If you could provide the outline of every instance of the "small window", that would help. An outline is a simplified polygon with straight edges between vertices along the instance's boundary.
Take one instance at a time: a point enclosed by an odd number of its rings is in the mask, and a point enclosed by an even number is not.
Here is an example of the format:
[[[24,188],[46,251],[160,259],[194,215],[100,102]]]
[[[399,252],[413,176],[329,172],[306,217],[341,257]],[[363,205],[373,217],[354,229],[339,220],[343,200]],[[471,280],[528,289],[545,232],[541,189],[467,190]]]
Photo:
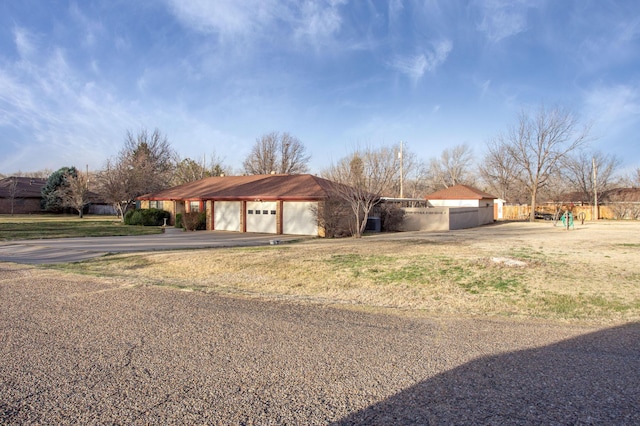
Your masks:
[[[193,212],[199,212],[200,210],[200,202],[198,201],[190,201],[190,211]]]
[[[262,213],[266,215],[270,214],[269,213],[269,211],[267,210],[263,210],[263,212]]]
[[[276,215],[276,210],[271,210],[270,213],[272,215]]]
[[[251,215],[253,214],[253,210],[248,210],[248,212],[247,213]]]
[[[256,214],[261,214],[261,211],[260,210],[256,210],[255,213]]]

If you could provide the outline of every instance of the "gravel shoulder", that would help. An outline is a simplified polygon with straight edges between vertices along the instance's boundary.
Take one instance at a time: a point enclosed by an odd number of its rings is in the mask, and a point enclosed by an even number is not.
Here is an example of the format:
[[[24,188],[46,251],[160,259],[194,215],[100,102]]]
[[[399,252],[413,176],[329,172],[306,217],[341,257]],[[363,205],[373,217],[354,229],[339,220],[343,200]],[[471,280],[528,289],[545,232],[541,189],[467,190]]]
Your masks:
[[[86,277],[0,262],[0,424],[172,424],[640,424],[640,323],[632,323],[610,328],[537,322],[436,317],[415,318],[351,311],[315,304],[274,302],[129,284],[126,280]]]

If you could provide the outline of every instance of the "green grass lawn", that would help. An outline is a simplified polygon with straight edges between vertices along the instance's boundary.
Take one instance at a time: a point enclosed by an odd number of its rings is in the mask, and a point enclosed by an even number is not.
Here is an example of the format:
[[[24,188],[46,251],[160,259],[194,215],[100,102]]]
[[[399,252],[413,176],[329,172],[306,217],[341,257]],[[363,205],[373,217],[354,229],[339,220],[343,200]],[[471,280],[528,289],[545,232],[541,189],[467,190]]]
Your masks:
[[[107,236],[123,236],[157,234],[162,232],[160,227],[129,226],[122,224],[115,216],[86,216],[82,218],[72,215],[0,215],[0,241],[53,238],[90,237]]]

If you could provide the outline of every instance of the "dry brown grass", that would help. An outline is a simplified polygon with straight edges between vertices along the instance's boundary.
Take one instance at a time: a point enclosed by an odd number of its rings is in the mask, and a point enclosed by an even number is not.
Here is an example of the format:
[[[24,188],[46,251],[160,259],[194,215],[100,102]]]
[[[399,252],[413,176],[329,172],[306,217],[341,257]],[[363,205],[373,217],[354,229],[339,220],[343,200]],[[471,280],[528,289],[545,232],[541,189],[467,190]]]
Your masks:
[[[252,248],[214,249],[117,255],[65,266],[67,270],[110,277],[124,277],[136,283],[168,286],[184,289],[259,297],[376,308],[391,308],[415,314],[506,316],[520,318],[538,318],[596,323],[613,323],[640,320],[640,223],[590,223],[570,231],[555,228],[548,223],[512,223],[476,229],[444,233],[415,233],[384,235],[348,240],[316,240],[295,244]],[[495,256],[524,261],[525,266],[515,267],[492,261]]]

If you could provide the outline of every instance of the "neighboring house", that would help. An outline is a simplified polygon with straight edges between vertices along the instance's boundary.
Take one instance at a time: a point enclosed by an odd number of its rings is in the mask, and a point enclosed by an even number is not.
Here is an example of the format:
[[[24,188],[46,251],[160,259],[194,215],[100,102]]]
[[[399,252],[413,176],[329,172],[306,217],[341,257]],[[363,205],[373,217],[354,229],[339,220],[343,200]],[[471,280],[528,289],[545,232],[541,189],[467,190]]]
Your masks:
[[[324,236],[324,231],[319,225],[315,212],[322,208],[323,201],[329,198],[333,183],[325,179],[307,174],[301,175],[263,175],[210,177],[164,190],[159,192],[141,196],[137,198],[141,208],[158,208],[171,212],[170,224],[174,224],[176,214],[191,212],[206,212],[206,228],[210,230]]]
[[[601,202],[616,203],[625,202],[636,203],[640,203],[640,188],[614,188],[616,189],[611,189],[599,195],[599,199]]]
[[[466,185],[456,185],[425,196],[429,207],[423,208],[405,208],[405,230],[450,230],[468,228],[494,223],[494,201],[497,197]]]
[[[431,206],[461,207],[489,207],[493,208],[494,201],[497,197],[479,190],[470,186],[459,184],[433,193],[424,197]]]
[[[0,180],[0,214],[29,214],[41,212],[41,190],[48,180],[43,178],[19,177],[14,176]]]
[[[115,208],[112,204],[106,202],[102,196],[90,190],[88,193],[88,204],[85,210],[86,214],[95,215],[111,215],[115,216],[118,214]]]

